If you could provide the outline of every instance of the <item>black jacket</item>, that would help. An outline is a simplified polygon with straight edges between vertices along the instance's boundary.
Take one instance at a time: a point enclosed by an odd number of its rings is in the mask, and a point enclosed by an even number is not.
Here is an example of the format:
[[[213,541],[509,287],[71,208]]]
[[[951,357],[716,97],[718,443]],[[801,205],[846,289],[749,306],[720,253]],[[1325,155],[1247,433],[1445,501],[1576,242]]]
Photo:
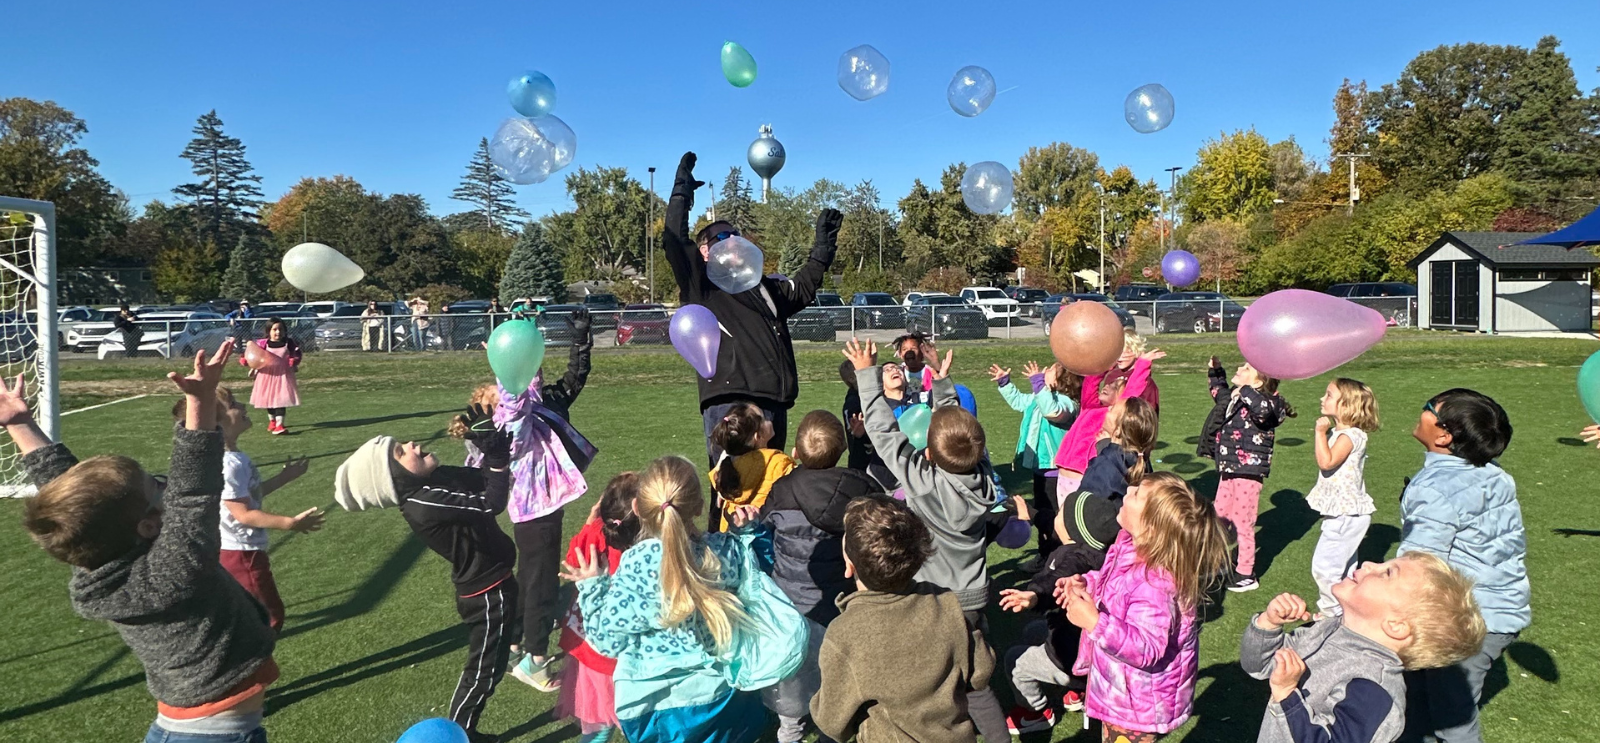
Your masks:
[[[1196,452],[1198,456],[1215,459],[1217,436],[1221,429],[1230,398],[1227,392],[1229,385],[1224,371],[1220,366],[1208,369],[1209,391],[1214,403],[1203,424],[1202,431]]]
[[[1080,481],[1079,490],[1087,491],[1105,497],[1119,499],[1126,495],[1128,484],[1127,474],[1140,459],[1139,453],[1131,452],[1108,439],[1103,439],[1097,443],[1095,456],[1091,458]]]
[[[853,581],[846,578],[842,546],[844,510],[852,499],[882,493],[875,482],[861,472],[849,468],[807,469],[801,467],[776,481],[761,510],[761,521],[772,528],[774,556],[773,578],[802,614],[825,626],[840,614],[835,599],[855,588]]]
[[[1217,439],[1215,459],[1222,477],[1264,480],[1269,476],[1275,441],[1275,429],[1291,415],[1288,403],[1278,393],[1269,394],[1250,386],[1240,386],[1221,398],[1229,401]]]
[[[1066,544],[1051,553],[1044,568],[1027,584],[1026,589],[1037,594],[1036,608],[1044,609],[1048,632],[1048,638],[1045,644],[1047,655],[1059,669],[1070,674],[1078,652],[1081,631],[1067,619],[1065,611],[1056,604],[1053,593],[1057,581],[1061,578],[1088,573],[1103,567],[1106,554],[1104,550],[1095,550],[1076,544]],[[1075,677],[1068,687],[1081,691],[1083,682],[1082,677]]]
[[[798,394],[798,379],[787,319],[810,305],[835,255],[840,214],[828,208],[819,216],[815,243],[804,266],[788,280],[765,277],[756,288],[732,296],[711,283],[694,237],[689,233],[689,215],[693,205],[695,155],[687,152],[681,161],[665,216],[664,252],[678,285],[681,304],[700,304],[712,311],[723,331],[714,378],[698,378],[701,410],[717,404],[752,399],[784,410],[792,406]]]
[[[593,341],[590,331],[590,318],[587,309],[580,309],[574,315],[573,321],[575,338],[570,348],[568,368],[560,380],[541,386],[542,405],[570,423],[570,408],[583,389],[591,370],[591,356]]]
[[[425,480],[402,476],[395,478],[404,518],[415,534],[433,551],[448,560],[452,567],[452,580],[459,596],[475,595],[510,577],[516,560],[516,549],[512,540],[501,528],[495,519],[507,506],[510,488],[510,474],[504,462],[495,463],[496,472],[487,461],[482,469],[440,466]]]

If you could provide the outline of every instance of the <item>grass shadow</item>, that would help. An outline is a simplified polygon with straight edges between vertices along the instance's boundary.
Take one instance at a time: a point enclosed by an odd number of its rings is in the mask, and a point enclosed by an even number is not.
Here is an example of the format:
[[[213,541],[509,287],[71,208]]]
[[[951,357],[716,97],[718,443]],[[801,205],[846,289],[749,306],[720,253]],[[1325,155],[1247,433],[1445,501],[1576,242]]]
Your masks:
[[[1011,464],[1004,464],[993,467],[995,472],[999,477],[1002,486],[1009,495],[1016,495],[1026,492],[1032,493],[1032,473],[1024,469],[1019,469]]]
[[[1555,528],[1550,531],[1554,534],[1566,537],[1577,536],[1600,537],[1600,530],[1591,530],[1564,528]]]
[[[0,723],[6,722],[53,710],[88,699],[140,684],[146,678],[143,673],[136,673],[106,682],[90,685],[131,653],[124,645],[119,648],[103,661],[94,667],[63,691],[50,698],[5,710],[0,712]]]
[[[1250,678],[1235,661],[1210,665],[1200,670],[1198,679],[1212,679],[1211,683],[1195,699],[1194,716],[1198,721],[1185,737],[1184,741],[1229,743],[1256,740],[1264,710],[1270,697],[1268,683]]]
[[[1258,519],[1257,548],[1255,571],[1256,576],[1265,575],[1275,558],[1290,544],[1304,537],[1318,520],[1318,514],[1307,505],[1300,491],[1285,489],[1274,493],[1271,497],[1273,508],[1261,514]]]
[[[1281,437],[1276,439],[1276,443],[1279,445],[1289,447],[1296,447],[1306,445],[1306,440],[1301,438],[1293,437]]]
[[[1362,562],[1384,562],[1391,549],[1400,541],[1401,535],[1399,527],[1389,524],[1373,523],[1369,527],[1367,532],[1357,550],[1357,559]]]
[[[273,688],[268,693],[266,705],[267,715],[273,715],[294,704],[322,693],[343,687],[454,652],[465,647],[467,639],[466,626],[457,624],[350,662],[344,663]]]
[[[1566,446],[1575,447],[1579,447],[1588,446],[1587,442],[1583,441],[1582,439],[1570,437],[1560,437],[1556,439],[1556,443]]]
[[[304,430],[355,428],[408,419],[425,418],[458,411],[454,409],[447,410],[422,411],[364,418],[333,421],[325,421],[302,426]]]
[[[386,599],[426,550],[425,545],[415,537],[409,535],[378,568],[374,570],[348,598],[338,604],[294,618],[298,619],[302,616],[310,620],[302,624],[296,623],[286,628],[279,640],[319,629],[366,613]]]

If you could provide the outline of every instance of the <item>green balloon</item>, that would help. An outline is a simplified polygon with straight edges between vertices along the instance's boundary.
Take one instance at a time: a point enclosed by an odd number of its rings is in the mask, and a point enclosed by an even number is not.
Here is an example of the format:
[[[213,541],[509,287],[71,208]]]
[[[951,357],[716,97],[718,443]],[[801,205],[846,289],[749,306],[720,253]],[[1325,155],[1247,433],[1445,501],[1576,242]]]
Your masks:
[[[723,46],[721,52],[721,66],[725,77],[732,85],[742,88],[747,87],[755,81],[757,73],[757,66],[755,61],[748,51],[736,42],[728,41]]]
[[[1596,352],[1587,359],[1579,369],[1577,380],[1578,391],[1581,402],[1593,422],[1600,423],[1600,352]]]
[[[502,387],[511,394],[520,394],[527,389],[540,370],[545,354],[545,344],[542,332],[533,320],[510,320],[500,324],[491,334],[488,343],[487,353],[490,366]]]
[[[916,404],[903,411],[898,420],[899,428],[916,450],[926,449],[928,432],[932,411],[927,404]]]

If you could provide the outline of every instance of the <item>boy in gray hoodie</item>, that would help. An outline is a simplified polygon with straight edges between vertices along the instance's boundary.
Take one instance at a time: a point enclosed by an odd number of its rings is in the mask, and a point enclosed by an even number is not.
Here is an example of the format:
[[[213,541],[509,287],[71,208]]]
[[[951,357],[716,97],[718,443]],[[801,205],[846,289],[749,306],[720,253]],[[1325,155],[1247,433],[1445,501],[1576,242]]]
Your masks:
[[[1270,679],[1271,697],[1257,743],[1392,743],[1404,730],[1406,689],[1403,671],[1449,666],[1478,651],[1486,628],[1472,593],[1472,581],[1430,553],[1411,553],[1382,564],[1365,563],[1331,590],[1344,609],[1344,615],[1320,619],[1287,634],[1281,629],[1288,623],[1311,620],[1305,600],[1288,593],[1279,595],[1248,624],[1240,647],[1241,666],[1252,678]]]
[[[926,450],[918,450],[899,429],[892,408],[884,396],[881,376],[876,361],[876,345],[851,339],[843,352],[855,368],[867,434],[875,450],[903,487],[908,507],[925,522],[933,537],[934,553],[916,574],[916,579],[954,592],[970,624],[986,635],[989,627],[983,612],[988,602],[988,579],[986,561],[985,519],[998,501],[991,469],[985,455],[985,433],[975,417],[960,407],[953,381],[947,378],[954,352],[947,353],[942,360],[932,348],[926,362],[933,375],[933,413],[928,428]],[[973,691],[968,699],[970,715],[987,741],[1002,741],[1010,738],[1003,711],[991,688]]]

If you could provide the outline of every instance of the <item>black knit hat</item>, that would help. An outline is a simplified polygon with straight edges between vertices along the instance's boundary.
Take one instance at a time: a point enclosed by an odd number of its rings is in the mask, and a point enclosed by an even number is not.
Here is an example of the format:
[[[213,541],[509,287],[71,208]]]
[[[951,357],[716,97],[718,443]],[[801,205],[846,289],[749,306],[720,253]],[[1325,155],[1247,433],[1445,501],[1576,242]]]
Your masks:
[[[1121,506],[1121,498],[1113,500],[1081,489],[1066,496],[1061,506],[1062,519],[1067,534],[1073,542],[1100,551],[1106,551],[1115,540],[1121,528],[1116,520]]]

